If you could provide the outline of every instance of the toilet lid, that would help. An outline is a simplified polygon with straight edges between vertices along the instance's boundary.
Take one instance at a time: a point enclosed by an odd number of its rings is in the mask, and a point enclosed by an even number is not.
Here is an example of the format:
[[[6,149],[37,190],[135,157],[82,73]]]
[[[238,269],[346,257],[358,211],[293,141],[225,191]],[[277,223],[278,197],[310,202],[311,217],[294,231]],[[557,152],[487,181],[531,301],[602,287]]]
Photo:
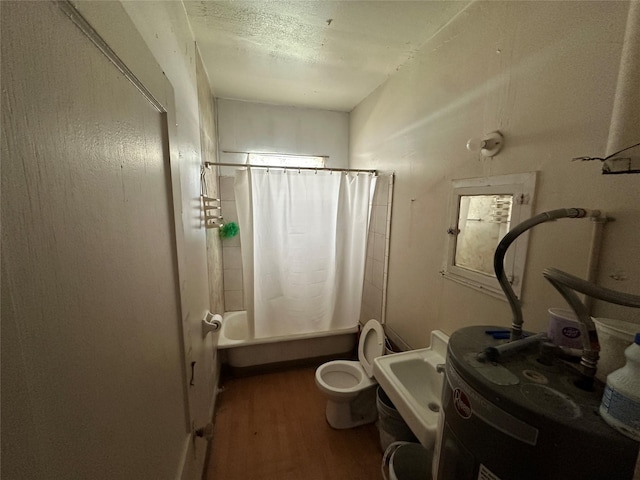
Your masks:
[[[365,325],[361,333],[358,349],[358,358],[369,378],[373,377],[373,362],[375,358],[383,355],[384,351],[384,333],[382,325],[376,319],[371,319]]]

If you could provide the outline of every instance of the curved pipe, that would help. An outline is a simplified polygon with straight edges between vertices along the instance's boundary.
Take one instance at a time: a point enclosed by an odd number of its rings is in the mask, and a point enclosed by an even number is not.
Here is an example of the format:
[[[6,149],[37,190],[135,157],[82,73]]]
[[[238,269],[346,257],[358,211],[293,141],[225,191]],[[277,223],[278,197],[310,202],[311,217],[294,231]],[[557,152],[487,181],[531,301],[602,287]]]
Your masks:
[[[554,269],[545,269],[543,275],[560,293],[570,306],[583,326],[582,336],[583,348],[580,365],[581,365],[583,377],[582,382],[584,388],[590,390],[592,386],[597,367],[597,363],[599,358],[600,347],[595,325],[586,307],[575,293],[573,289],[569,288],[562,280],[561,276],[555,274]],[[555,271],[560,273],[564,272]]]
[[[523,317],[520,302],[513,290],[506,276],[504,269],[504,259],[507,250],[516,238],[526,231],[538,224],[562,218],[582,218],[586,216],[591,216],[596,217],[600,216],[600,212],[596,210],[593,211],[580,208],[569,208],[567,209],[560,209],[544,212],[520,223],[507,233],[499,243],[494,255],[494,270],[499,283],[506,296],[511,308],[512,314],[512,324],[510,340],[513,341],[522,338],[522,333]]]
[[[590,389],[593,383],[593,378],[596,372],[600,348],[595,325],[586,307],[573,291],[577,291],[590,297],[625,306],[636,308],[640,308],[640,296],[628,294],[597,286],[591,283],[567,273],[554,268],[548,268],[543,271],[543,275],[560,293],[569,304],[586,330],[587,335],[583,335],[583,350],[581,361],[584,388]]]

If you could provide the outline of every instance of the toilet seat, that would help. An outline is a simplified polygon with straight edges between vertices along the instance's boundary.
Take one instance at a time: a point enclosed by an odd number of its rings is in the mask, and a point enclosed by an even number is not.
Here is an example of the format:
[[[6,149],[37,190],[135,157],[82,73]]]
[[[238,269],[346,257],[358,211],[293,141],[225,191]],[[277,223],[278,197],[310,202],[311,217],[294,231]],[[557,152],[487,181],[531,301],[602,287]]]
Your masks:
[[[370,379],[373,377],[373,365],[374,359],[384,354],[384,333],[382,325],[376,319],[370,319],[365,325],[362,331],[358,347],[358,358],[364,370]]]

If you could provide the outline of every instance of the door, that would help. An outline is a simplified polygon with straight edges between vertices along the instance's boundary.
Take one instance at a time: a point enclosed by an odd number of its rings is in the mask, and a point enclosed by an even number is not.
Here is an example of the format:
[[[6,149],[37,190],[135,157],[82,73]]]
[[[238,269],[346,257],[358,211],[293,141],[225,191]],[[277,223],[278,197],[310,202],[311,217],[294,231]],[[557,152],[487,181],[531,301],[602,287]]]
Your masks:
[[[183,468],[184,450],[191,436],[182,338],[179,287],[167,138],[167,119],[162,107],[129,78],[52,2],[1,2],[2,100],[2,478],[97,479],[174,479]]]

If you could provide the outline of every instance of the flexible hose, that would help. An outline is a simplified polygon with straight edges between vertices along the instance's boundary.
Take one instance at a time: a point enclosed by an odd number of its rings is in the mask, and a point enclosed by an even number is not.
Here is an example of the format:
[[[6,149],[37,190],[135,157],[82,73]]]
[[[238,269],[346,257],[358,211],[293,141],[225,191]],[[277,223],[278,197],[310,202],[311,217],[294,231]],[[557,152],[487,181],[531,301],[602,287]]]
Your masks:
[[[598,286],[562,271],[552,268],[544,269],[543,275],[559,292],[568,303],[576,314],[580,322],[584,325],[583,350],[581,359],[582,373],[582,379],[578,382],[578,386],[587,390],[592,388],[600,350],[596,328],[587,308],[576,294],[575,290],[591,297],[628,307],[640,308],[640,296],[619,292]],[[508,248],[518,236],[538,224],[561,218],[582,218],[586,216],[599,217],[601,213],[597,210],[591,211],[579,208],[570,208],[544,212],[529,219],[519,224],[506,234],[497,247],[494,257],[494,268],[498,281],[504,292],[510,305],[513,315],[510,341],[521,340],[523,320],[521,305],[506,276],[504,269],[504,258]]]
[[[583,350],[581,360],[583,378],[581,388],[591,389],[599,357],[600,347],[595,325],[586,307],[573,291],[578,291],[590,297],[629,307],[640,308],[640,296],[619,292],[595,285],[565,272],[552,268],[548,268],[543,271],[543,275],[560,293],[569,304],[586,330],[587,335],[583,335]]]
[[[566,209],[560,209],[544,212],[522,222],[516,226],[505,235],[499,243],[494,255],[494,270],[499,283],[506,296],[512,311],[512,316],[511,341],[522,338],[522,333],[523,317],[520,302],[512,288],[506,275],[504,269],[504,258],[509,247],[521,234],[538,224],[562,218],[581,218],[587,216],[600,216],[600,211],[592,211],[580,208],[570,208]]]

